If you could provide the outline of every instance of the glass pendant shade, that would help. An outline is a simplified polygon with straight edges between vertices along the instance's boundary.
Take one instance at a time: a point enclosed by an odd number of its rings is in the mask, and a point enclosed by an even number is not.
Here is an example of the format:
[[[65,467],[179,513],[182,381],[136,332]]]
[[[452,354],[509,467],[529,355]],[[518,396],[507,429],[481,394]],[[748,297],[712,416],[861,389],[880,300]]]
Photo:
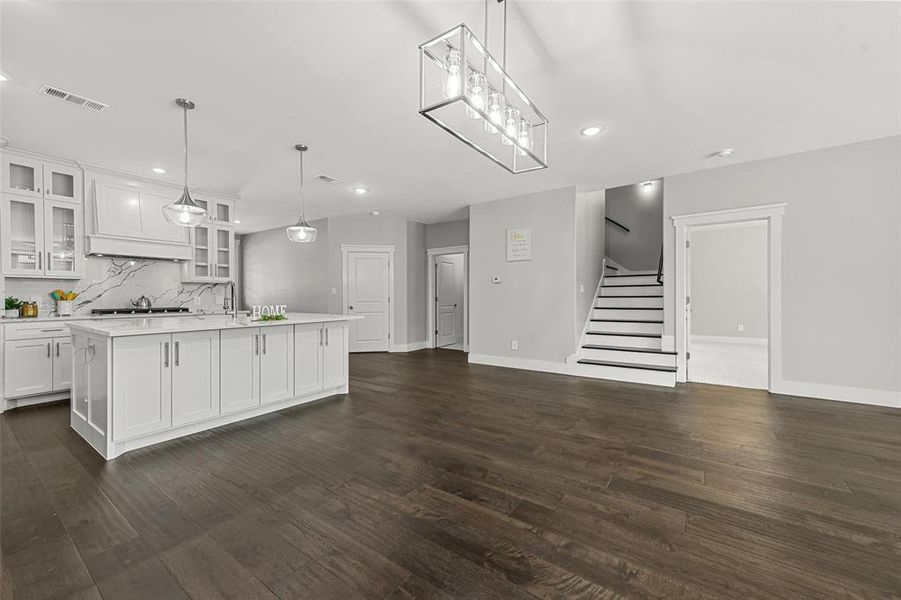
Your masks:
[[[296,243],[310,243],[315,242],[318,236],[318,230],[307,223],[305,216],[305,201],[303,193],[304,178],[303,173],[303,155],[309,148],[302,144],[298,144],[294,147],[300,154],[300,185],[301,215],[296,224],[286,228],[286,234],[289,241]]]
[[[465,144],[514,174],[547,168],[547,142],[548,120],[507,73],[501,64],[493,57],[464,23],[420,45],[420,114],[460,140]],[[523,133],[522,120],[528,123],[527,134]]]
[[[194,202],[190,195],[188,188],[188,142],[187,111],[195,108],[194,102],[180,98],[175,101],[177,106],[181,107],[183,111],[184,135],[184,165],[185,181],[182,195],[176,202],[162,206],[162,210],[164,217],[168,222],[181,227],[195,227],[204,223],[208,220],[208,215],[206,210]]]

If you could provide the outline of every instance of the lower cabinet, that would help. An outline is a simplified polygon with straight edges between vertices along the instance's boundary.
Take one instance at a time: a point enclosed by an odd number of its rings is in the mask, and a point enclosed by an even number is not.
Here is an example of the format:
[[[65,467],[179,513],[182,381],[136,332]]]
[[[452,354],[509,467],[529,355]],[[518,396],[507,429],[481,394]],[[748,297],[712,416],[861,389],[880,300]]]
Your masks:
[[[260,327],[260,401],[264,404],[287,399],[295,396],[294,373],[295,369],[294,356],[294,325]]]
[[[57,338],[53,340],[52,377],[53,383],[52,385],[53,391],[59,391],[70,390],[72,383],[72,345],[71,338]]]
[[[294,393],[298,396],[314,393],[323,389],[322,352],[323,332],[321,323],[313,323],[309,324],[296,325],[294,335]]]
[[[348,379],[347,364],[348,357],[347,348],[347,322],[335,322],[333,323],[324,323],[323,328],[324,336],[322,358],[322,379],[324,388],[340,387],[346,384]]]
[[[208,419],[220,415],[220,365],[219,361],[220,341],[218,331],[201,331],[172,334],[172,425],[177,426]]]
[[[112,376],[113,380],[113,396],[116,400],[114,415],[114,441],[121,441],[157,432],[170,428],[172,424],[172,400],[171,335],[159,334],[116,338],[113,342]]]
[[[221,414],[227,414],[260,405],[260,375],[258,350],[259,338],[259,328],[222,330],[220,340],[220,386]]]
[[[52,338],[40,338],[9,341],[5,343],[5,375],[4,394],[6,398],[11,398],[51,392],[53,388],[53,359],[52,354],[53,342]]]

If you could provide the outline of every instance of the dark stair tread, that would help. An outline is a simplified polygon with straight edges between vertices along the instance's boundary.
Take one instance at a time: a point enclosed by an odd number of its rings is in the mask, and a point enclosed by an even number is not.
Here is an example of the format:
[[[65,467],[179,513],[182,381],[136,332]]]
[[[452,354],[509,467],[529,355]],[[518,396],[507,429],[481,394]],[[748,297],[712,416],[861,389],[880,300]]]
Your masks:
[[[654,338],[662,338],[661,334],[628,333],[618,332],[595,332],[585,332],[589,335],[605,335],[627,337]]]
[[[596,298],[663,298],[663,294],[659,295],[614,295],[608,296],[600,295]],[[614,287],[628,287],[626,286],[611,286]]]
[[[602,285],[601,288],[617,288],[640,287],[662,287],[662,284],[656,283],[651,284],[644,284],[622,285],[611,286],[609,285]]]
[[[605,265],[605,269],[609,269],[614,271],[618,271],[618,268],[613,266],[607,265]]]
[[[661,311],[664,309],[661,307],[595,307],[596,309],[609,310],[652,310]],[[603,298],[610,298],[610,296],[606,296]]]
[[[613,361],[604,361],[592,359],[581,359],[577,361],[580,364],[588,364],[600,366],[604,366],[624,368],[675,373],[677,371],[677,367],[664,366],[658,365],[652,365],[629,363],[625,363]]]
[[[589,321],[596,322],[606,322],[629,323],[658,324],[663,324],[663,320],[645,320],[623,319],[599,319],[593,318]]]
[[[588,344],[582,346],[583,349],[605,350],[644,353],[670,355],[677,355],[677,352],[650,348],[640,348],[604,345]]]
[[[605,277],[656,277],[656,273],[648,273],[646,274],[621,274],[609,275],[605,275]]]

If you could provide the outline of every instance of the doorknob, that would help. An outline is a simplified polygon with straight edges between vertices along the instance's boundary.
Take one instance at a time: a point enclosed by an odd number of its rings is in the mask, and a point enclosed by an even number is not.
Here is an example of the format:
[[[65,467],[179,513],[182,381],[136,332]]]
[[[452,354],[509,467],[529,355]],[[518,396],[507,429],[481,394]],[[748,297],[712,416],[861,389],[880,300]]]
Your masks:
[[[349,310],[353,310],[354,308],[353,306],[349,306],[348,308]]]

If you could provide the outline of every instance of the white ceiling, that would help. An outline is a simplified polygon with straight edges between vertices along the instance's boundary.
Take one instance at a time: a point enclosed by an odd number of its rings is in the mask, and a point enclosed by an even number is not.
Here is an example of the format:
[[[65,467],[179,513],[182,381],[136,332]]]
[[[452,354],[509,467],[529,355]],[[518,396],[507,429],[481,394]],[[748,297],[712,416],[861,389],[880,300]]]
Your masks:
[[[301,140],[312,148],[306,157],[308,177],[324,172],[347,182],[340,187],[308,182],[308,214],[313,217],[380,211],[425,221],[444,220],[472,203],[570,184],[591,188],[609,187],[724,164],[706,156],[717,148],[734,147],[738,162],[901,133],[899,4],[846,2],[662,3],[509,0],[509,72],[550,119],[549,170],[512,176],[418,115],[418,44],[462,21],[481,33],[483,2],[330,2],[2,2],[2,70],[12,78],[0,87],[0,132],[13,146],[152,176],[151,167],[164,166],[173,180],[180,180],[181,117],[172,100],[182,95],[198,103],[191,117],[192,185],[242,195],[240,231],[264,230],[296,219],[297,157],[292,145]],[[104,101],[112,108],[99,114],[36,95],[44,82]],[[578,129],[596,122],[608,129],[596,138],[580,138]],[[354,197],[349,188],[358,183],[374,190],[368,196]]]

